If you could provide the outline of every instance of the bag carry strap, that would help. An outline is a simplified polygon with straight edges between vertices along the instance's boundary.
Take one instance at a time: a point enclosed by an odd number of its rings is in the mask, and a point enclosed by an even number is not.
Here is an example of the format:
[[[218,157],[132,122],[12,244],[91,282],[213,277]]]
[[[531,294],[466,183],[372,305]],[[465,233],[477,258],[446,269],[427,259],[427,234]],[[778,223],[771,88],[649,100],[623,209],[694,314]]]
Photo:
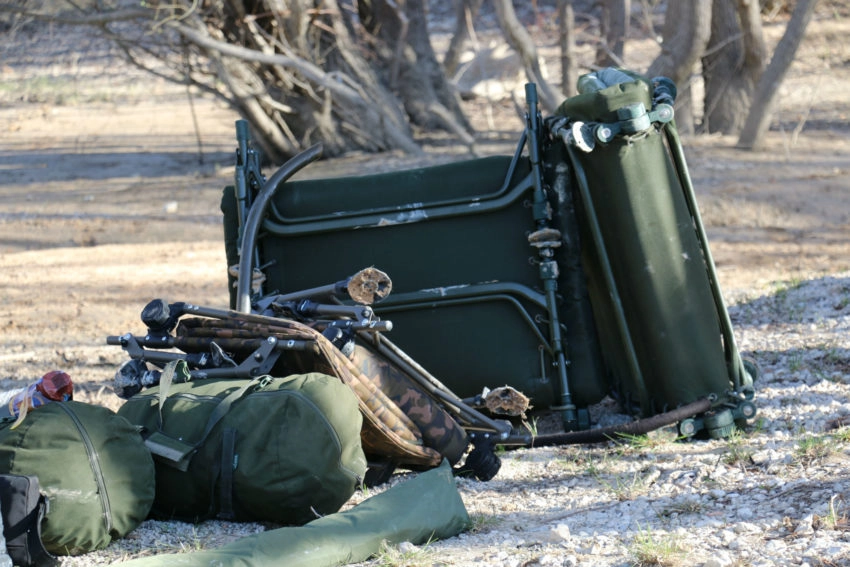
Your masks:
[[[0,511],[2,511],[3,531],[6,551],[16,566],[24,567],[51,567],[59,564],[58,560],[44,548],[41,536],[41,524],[48,509],[48,501],[40,491],[38,477],[3,473],[0,477]]]
[[[183,472],[187,471],[192,457],[203,444],[214,428],[229,412],[233,404],[255,387],[265,376],[255,378],[221,399],[209,417],[207,424],[200,438],[192,444],[186,443],[170,436],[163,432],[163,416],[162,412],[175,372],[187,371],[186,362],[182,360],[176,360],[168,363],[164,369],[160,379],[158,419],[159,430],[146,437],[145,444],[153,455],[161,461]]]
[[[220,466],[219,493],[219,511],[217,515],[217,519],[230,521],[235,519],[235,513],[233,505],[233,483],[234,471],[236,467],[236,455],[235,450],[237,430],[233,428],[225,428],[222,435],[222,449]]]

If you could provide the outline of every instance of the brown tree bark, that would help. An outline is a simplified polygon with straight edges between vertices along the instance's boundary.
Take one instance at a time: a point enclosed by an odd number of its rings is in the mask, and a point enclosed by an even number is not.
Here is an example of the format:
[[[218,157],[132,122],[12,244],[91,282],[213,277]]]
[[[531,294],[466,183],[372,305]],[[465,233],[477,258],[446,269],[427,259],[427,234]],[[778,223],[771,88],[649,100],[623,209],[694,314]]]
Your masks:
[[[601,0],[600,4],[602,9],[601,24],[601,38],[596,50],[595,65],[601,68],[612,66],[620,67],[624,65],[624,57],[625,41],[628,35],[630,24],[631,0]]]
[[[347,9],[341,9],[342,0],[218,0],[200,3],[194,0],[151,0],[128,7],[110,8],[106,2],[66,3],[62,9],[33,0],[15,10],[35,17],[72,24],[96,26],[122,48],[129,60],[158,75],[183,84],[186,80],[228,102],[254,126],[256,142],[271,161],[280,162],[308,146],[321,141],[327,157],[353,150],[376,152],[397,149],[412,153],[422,152],[413,137],[411,124],[424,129],[445,129],[467,144],[472,144],[471,130],[430,46],[423,0],[406,0],[402,11],[393,0],[374,0],[366,6],[378,5],[374,13],[369,13],[372,33]],[[123,23],[119,32],[111,29],[117,21]],[[152,57],[163,65],[148,65]]]
[[[711,35],[711,22],[712,0],[694,0],[689,2],[671,2],[666,9],[662,35],[663,39],[661,53],[650,65],[647,74],[651,76],[663,75],[673,80],[680,88],[686,85],[705,51]]]
[[[561,70],[562,74],[561,89],[566,96],[571,96],[577,93],[578,66],[575,54],[575,25],[574,0],[558,0],[557,10],[559,23],[559,41]]]
[[[690,2],[670,2],[666,9],[664,25],[662,31],[663,40],[661,53],[652,63],[647,72],[648,77],[665,76],[671,79],[677,85],[678,95],[675,107],[678,129],[683,134],[694,134],[694,99],[691,86],[693,73],[706,49],[711,35],[711,22],[712,0],[694,0]]]
[[[816,7],[817,0],[797,0],[792,15],[785,32],[774,52],[770,62],[757,86],[753,99],[753,104],[745,122],[737,145],[741,148],[758,150],[762,146],[764,135],[768,129],[779,88],[792,63]]]
[[[474,35],[474,27],[473,23],[478,14],[483,3],[483,0],[455,0],[456,9],[455,22],[455,27],[453,35],[443,60],[443,67],[448,78],[454,77],[458,70],[460,62],[460,57],[466,44]]]
[[[389,76],[384,76],[400,99],[411,122],[428,130],[443,129],[453,133],[469,146],[474,144],[473,129],[461,110],[459,97],[450,85],[430,43],[425,12],[424,0],[407,0],[401,5],[392,0],[360,0],[358,6],[361,22],[377,41],[374,52],[382,59],[381,69],[390,69]]]
[[[705,89],[704,115],[702,130],[709,133],[738,134],[742,128],[751,104],[753,93],[764,68],[765,53],[759,15],[759,5],[757,0],[714,0],[712,9],[711,38],[705,55],[702,60]]]
[[[510,45],[520,56],[529,82],[536,83],[539,99],[542,107],[545,111],[550,113],[554,112],[563,99],[563,94],[554,89],[543,76],[535,44],[528,32],[516,16],[511,0],[492,0],[502,32]]]

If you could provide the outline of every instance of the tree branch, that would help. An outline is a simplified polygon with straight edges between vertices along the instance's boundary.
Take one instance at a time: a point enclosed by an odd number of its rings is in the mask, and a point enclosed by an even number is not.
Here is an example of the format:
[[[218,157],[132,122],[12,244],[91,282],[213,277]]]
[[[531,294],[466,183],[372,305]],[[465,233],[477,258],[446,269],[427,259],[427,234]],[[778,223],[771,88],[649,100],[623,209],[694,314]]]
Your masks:
[[[309,80],[344,98],[347,102],[360,106],[367,106],[367,104],[357,92],[331,79],[322,69],[303,60],[277,54],[264,53],[224,42],[202,34],[188,26],[178,22],[169,22],[168,27],[176,31],[197,45],[240,60],[256,62],[271,65],[279,65],[299,72]]]

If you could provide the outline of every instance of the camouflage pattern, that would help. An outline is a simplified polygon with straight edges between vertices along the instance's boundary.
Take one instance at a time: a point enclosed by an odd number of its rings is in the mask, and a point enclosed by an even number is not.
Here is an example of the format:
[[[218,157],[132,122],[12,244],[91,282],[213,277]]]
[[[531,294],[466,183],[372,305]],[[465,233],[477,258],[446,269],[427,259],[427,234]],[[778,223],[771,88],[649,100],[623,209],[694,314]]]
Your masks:
[[[296,321],[281,319],[279,325],[264,325],[237,319],[227,320],[196,318],[183,318],[177,328],[175,346],[186,352],[208,351],[213,341],[234,356],[237,361],[254,350],[253,346],[271,335],[283,341],[302,341],[312,347],[283,352],[280,362],[275,367],[275,373],[287,373],[319,372],[340,378],[357,396],[364,421],[361,433],[362,443],[367,456],[388,459],[397,465],[431,468],[438,465],[444,457],[439,445],[425,443],[420,428],[386,393],[316,329]],[[450,460],[456,461],[457,448],[452,446]]]
[[[352,360],[359,370],[364,375],[393,401],[415,424],[420,431],[425,445],[437,449],[453,464],[460,460],[469,444],[466,432],[448,412],[430,396],[423,391],[409,375],[383,357],[363,346],[357,345],[352,356]]]
[[[225,351],[237,356],[245,356],[255,351],[267,337],[274,336],[287,343],[284,347],[290,350],[308,350],[316,354],[320,354],[311,334],[300,332],[285,325],[277,326],[264,325],[240,320],[223,320],[199,318],[184,318],[179,323],[175,331],[174,347],[186,352],[209,352],[211,343],[214,342]]]

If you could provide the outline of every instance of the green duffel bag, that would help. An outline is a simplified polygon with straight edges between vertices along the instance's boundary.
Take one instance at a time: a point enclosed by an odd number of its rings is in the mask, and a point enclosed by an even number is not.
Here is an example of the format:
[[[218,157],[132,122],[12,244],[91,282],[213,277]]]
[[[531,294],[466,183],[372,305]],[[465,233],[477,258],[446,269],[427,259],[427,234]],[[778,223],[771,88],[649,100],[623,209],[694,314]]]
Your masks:
[[[152,512],[155,517],[195,521],[213,518],[241,521],[267,521],[298,525],[339,510],[361,484],[368,466],[360,440],[362,419],[354,393],[338,379],[318,372],[279,378],[189,380],[185,362],[167,365],[159,386],[130,398],[118,412],[132,423],[142,426],[146,443],[154,456],[156,471],[156,496]]]
[[[48,511],[42,524],[42,538],[46,549],[55,555],[78,555],[106,547],[112,541],[124,536],[135,528],[147,517],[154,499],[154,463],[136,427],[107,408],[73,401],[50,403],[29,412],[17,428],[11,429],[11,418],[0,424],[0,473],[37,476],[41,490],[48,499]]]

